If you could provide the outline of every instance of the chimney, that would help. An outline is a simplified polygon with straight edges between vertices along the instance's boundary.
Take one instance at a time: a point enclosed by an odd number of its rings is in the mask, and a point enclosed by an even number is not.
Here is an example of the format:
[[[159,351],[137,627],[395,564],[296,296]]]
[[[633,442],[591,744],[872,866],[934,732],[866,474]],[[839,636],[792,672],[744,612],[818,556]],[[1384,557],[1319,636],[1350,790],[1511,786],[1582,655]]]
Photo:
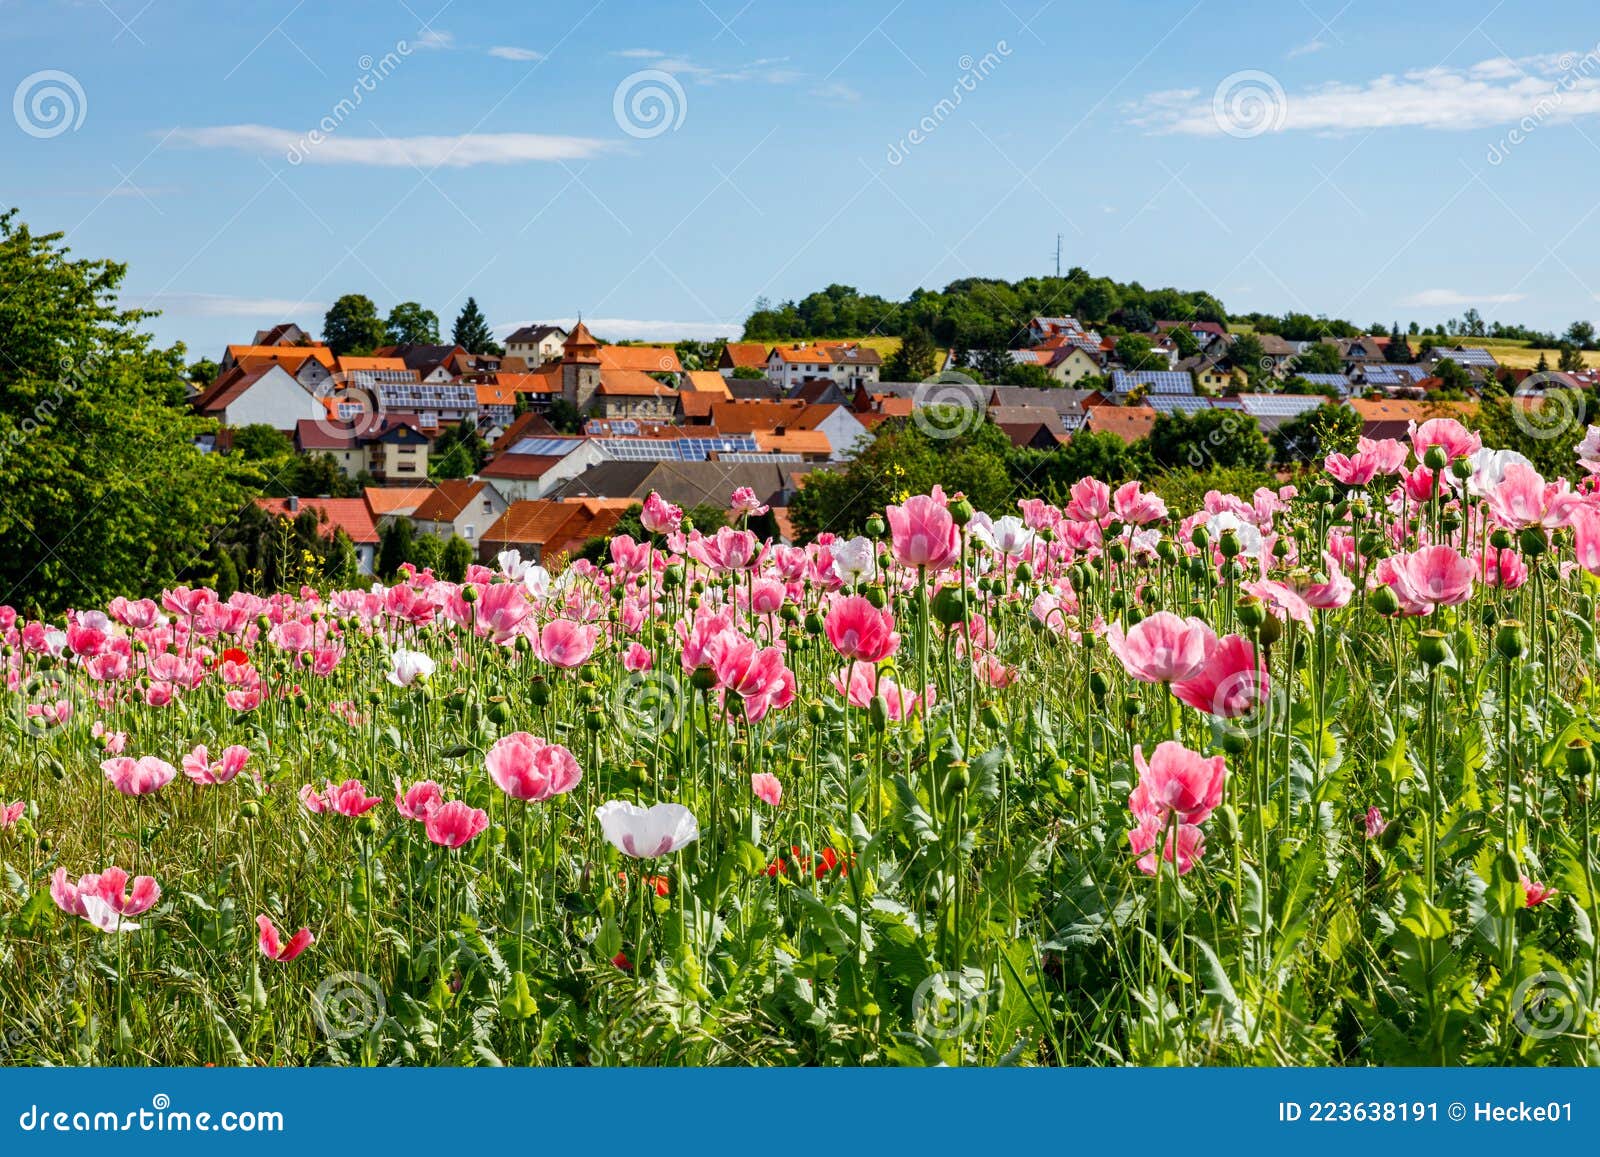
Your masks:
[[[299,498],[295,496],[289,496],[286,501],[286,507],[289,513],[298,513],[299,509]]]

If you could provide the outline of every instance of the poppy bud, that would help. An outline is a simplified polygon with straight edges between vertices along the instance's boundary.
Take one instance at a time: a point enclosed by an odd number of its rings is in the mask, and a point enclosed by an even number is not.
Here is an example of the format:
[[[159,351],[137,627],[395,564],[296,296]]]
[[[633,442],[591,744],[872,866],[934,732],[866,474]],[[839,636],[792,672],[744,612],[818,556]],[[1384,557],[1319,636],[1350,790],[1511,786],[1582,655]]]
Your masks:
[[[1569,742],[1566,749],[1566,762],[1569,773],[1576,778],[1586,778],[1596,771],[1597,762],[1593,747],[1587,739],[1579,737]]]
[[[947,781],[947,785],[952,793],[959,795],[965,792],[970,785],[970,772],[969,765],[964,761],[956,761],[952,763]]]
[[[996,731],[1004,728],[1006,721],[997,703],[991,700],[985,700],[980,710],[980,716],[985,725]]]
[[[1108,683],[1104,674],[1099,671],[1092,671],[1089,677],[1088,684],[1092,695],[1098,700],[1103,701],[1108,692]]]
[[[1420,633],[1418,643],[1418,657],[1431,668],[1444,662],[1451,657],[1450,649],[1443,633],[1436,630],[1428,630]]]
[[[363,835],[371,835],[377,832],[377,821],[370,813],[364,814],[357,818],[356,826],[359,833]]]
[[[1249,749],[1250,736],[1244,731],[1236,727],[1231,727],[1224,730],[1222,737],[1223,750],[1229,755],[1240,755]]]
[[[1494,636],[1494,645],[1498,653],[1507,660],[1519,659],[1527,651],[1527,640],[1520,620],[1508,619],[1500,622]]]
[[[694,688],[703,692],[711,690],[715,685],[715,673],[709,668],[702,667],[695,670],[691,676],[691,683]]]
[[[1375,613],[1386,616],[1396,614],[1400,609],[1399,599],[1392,588],[1386,585],[1381,585],[1374,588],[1368,596],[1369,603]]]
[[[478,602],[478,593],[476,587],[469,585],[464,585],[459,591],[464,602],[470,605]]]
[[[814,727],[824,722],[826,715],[826,710],[820,702],[813,702],[806,707],[806,718]]]
[[[1256,629],[1257,637],[1260,643],[1265,646],[1269,646],[1277,641],[1281,637],[1283,630],[1282,621],[1273,615],[1267,614]]]
[[[1138,606],[1128,606],[1125,611],[1124,616],[1127,626],[1131,628],[1141,622],[1145,617],[1143,610]]]
[[[529,696],[532,703],[536,706],[542,707],[548,704],[550,696],[550,689],[543,676],[535,676],[531,682],[529,688]]]
[[[882,732],[886,729],[888,721],[888,709],[886,697],[879,695],[874,695],[869,704],[869,718],[874,732]]]
[[[248,819],[253,819],[259,816],[260,812],[259,804],[253,800],[246,800],[240,805],[239,810],[241,817]]]
[[[1128,696],[1123,699],[1121,706],[1122,714],[1130,721],[1142,713],[1142,708],[1137,698],[1133,696]]]

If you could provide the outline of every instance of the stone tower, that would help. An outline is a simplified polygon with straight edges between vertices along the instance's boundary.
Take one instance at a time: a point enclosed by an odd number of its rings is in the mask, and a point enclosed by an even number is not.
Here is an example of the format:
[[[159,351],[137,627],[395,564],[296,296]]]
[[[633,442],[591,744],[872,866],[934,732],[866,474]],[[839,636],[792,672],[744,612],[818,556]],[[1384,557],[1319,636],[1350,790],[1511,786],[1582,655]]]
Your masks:
[[[601,366],[598,343],[580,319],[564,342],[561,368],[563,398],[584,415],[588,412],[600,383]]]

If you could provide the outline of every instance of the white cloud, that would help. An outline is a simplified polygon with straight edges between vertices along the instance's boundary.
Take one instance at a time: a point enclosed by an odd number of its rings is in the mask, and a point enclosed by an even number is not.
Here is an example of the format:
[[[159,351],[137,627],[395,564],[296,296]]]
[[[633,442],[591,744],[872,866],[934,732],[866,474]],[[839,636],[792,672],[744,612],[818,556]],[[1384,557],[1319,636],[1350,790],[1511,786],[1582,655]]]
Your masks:
[[[667,54],[659,50],[647,48],[634,48],[615,52],[614,55],[625,58],[644,59],[658,59],[666,56]]]
[[[1292,59],[1321,51],[1328,47],[1327,42],[1315,37],[1310,41],[1292,48],[1286,53],[1287,58]]]
[[[811,95],[826,100],[844,103],[857,103],[861,98],[860,92],[847,84],[840,82],[827,82],[816,86],[809,90]]]
[[[1122,107],[1130,122],[1158,134],[1217,135],[1226,131],[1216,106],[1226,92],[1232,100],[1254,96],[1278,106],[1267,119],[1276,133],[1298,130],[1332,134],[1380,128],[1413,127],[1440,130],[1462,130],[1509,124],[1532,118],[1540,122],[1557,122],[1600,113],[1600,57],[1563,53],[1515,58],[1495,57],[1464,68],[1433,68],[1385,75],[1357,83],[1335,82],[1287,93],[1257,76],[1216,90],[1190,89],[1156,92]]]
[[[1428,308],[1432,307],[1449,308],[1482,305],[1496,305],[1516,303],[1525,299],[1526,295],[1518,293],[1496,294],[1470,294],[1450,289],[1431,289],[1414,293],[1396,303],[1401,306]]]
[[[313,140],[309,134],[264,125],[242,124],[175,130],[174,139],[204,148],[234,148],[256,153],[300,158],[294,163],[363,165],[381,167],[468,167],[476,165],[588,159],[611,147],[607,142],[590,138],[524,133],[471,133],[453,136],[363,137],[336,131]]]
[[[157,310],[181,316],[216,317],[262,317],[281,320],[292,315],[311,315],[325,311],[329,303],[275,298],[251,298],[209,293],[183,292],[159,292],[138,300],[137,295],[130,295],[138,308]]]
[[[454,47],[454,35],[448,32],[425,27],[411,43],[411,47],[427,49],[448,49]]]
[[[686,322],[682,321],[584,317],[583,322],[597,338],[610,341],[631,340],[670,342],[681,340],[710,340],[738,335],[742,327],[742,322]],[[554,324],[570,331],[578,319],[569,318],[545,318],[498,325],[492,327],[497,334],[504,335],[524,325]]]
[[[494,46],[487,51],[490,56],[508,60],[522,62],[532,62],[544,59],[544,54],[535,50],[514,46]]]
[[[634,48],[617,51],[611,54],[621,58],[648,61],[651,67],[678,76],[684,76],[706,86],[721,82],[742,82],[756,80],[774,84],[790,84],[802,79],[805,74],[797,69],[785,66],[790,58],[758,58],[735,66],[715,67],[699,64],[684,56],[669,54],[660,50],[648,48]],[[842,90],[848,86],[838,85]]]

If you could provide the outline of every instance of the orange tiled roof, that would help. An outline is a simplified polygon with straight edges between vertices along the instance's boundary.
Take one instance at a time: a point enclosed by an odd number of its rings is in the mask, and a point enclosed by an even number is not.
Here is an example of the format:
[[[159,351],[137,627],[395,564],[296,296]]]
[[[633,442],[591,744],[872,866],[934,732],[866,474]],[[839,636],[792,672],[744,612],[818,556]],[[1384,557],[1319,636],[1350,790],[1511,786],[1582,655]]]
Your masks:
[[[654,346],[614,346],[602,346],[599,351],[600,362],[603,370],[621,370],[648,373],[681,373],[683,368],[676,352],[672,347]]]
[[[717,371],[690,371],[684,375],[680,389],[686,393],[699,393],[712,396],[718,396],[731,401],[732,395],[725,378]]]
[[[677,396],[677,390],[656,380],[643,371],[628,369],[602,368],[598,393],[605,396]]]
[[[1084,429],[1093,431],[1114,433],[1126,443],[1130,444],[1148,436],[1156,418],[1156,410],[1145,406],[1119,406],[1105,405],[1090,408],[1085,415]]]
[[[377,544],[379,536],[365,498],[303,498],[298,500],[299,512],[310,510],[318,512],[324,525],[324,534],[330,538],[336,529],[343,529],[354,544]],[[297,513],[288,509],[289,498],[257,498],[255,503],[269,514],[290,519],[297,517]]]
[[[442,522],[453,522],[461,512],[485,487],[485,482],[465,479],[447,479],[439,482],[433,492],[415,511],[412,517],[419,521]]]
[[[418,507],[433,491],[432,483],[408,486],[370,487],[364,488],[364,498],[374,519],[389,514],[407,515]]]
[[[762,368],[768,360],[769,348],[765,343],[755,342],[728,342],[726,346],[726,356],[732,367]]]
[[[291,363],[297,367],[308,358],[314,358],[330,370],[334,368],[336,358],[327,346],[274,346],[228,345],[226,355],[236,361],[245,358],[265,359],[283,364]]]

